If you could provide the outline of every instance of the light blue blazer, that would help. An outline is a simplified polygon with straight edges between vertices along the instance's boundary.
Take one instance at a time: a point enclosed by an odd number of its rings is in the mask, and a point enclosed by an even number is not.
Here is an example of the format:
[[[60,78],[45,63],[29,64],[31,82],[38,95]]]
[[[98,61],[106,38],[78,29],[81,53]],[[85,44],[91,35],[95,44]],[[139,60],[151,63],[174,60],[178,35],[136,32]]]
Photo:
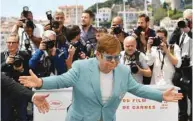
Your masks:
[[[98,65],[98,61],[96,58],[85,60],[75,61],[71,69],[67,72],[61,75],[42,78],[43,82],[42,89],[56,89],[68,87],[73,87],[73,99],[72,104],[68,112],[67,116],[66,121],[99,121],[102,116],[103,121],[115,121],[116,119],[115,114],[121,100],[124,96],[127,91],[137,96],[154,100],[161,102],[162,100],[162,94],[159,90],[152,89],[136,82],[131,75],[130,71],[125,66],[120,64],[114,69],[113,74],[114,79],[113,82],[113,92],[111,97],[107,103],[103,104],[102,101],[100,87],[100,77]]]

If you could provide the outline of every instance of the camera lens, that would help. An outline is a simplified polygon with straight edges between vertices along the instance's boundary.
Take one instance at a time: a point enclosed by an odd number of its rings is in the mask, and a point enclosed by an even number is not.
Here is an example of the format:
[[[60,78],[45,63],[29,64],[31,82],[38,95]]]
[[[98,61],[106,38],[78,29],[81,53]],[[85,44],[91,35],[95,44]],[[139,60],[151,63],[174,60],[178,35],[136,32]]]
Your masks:
[[[122,29],[119,25],[117,28],[116,26],[113,30],[114,34],[120,34],[122,31]]]
[[[52,27],[55,29],[58,29],[59,27],[59,22],[55,21],[52,23]]]
[[[22,65],[22,61],[23,61],[21,57],[17,56],[15,56],[14,59],[13,65],[16,67],[20,67]]]
[[[161,43],[161,38],[158,36],[153,38],[153,42],[152,46],[159,46]]]
[[[53,48],[55,44],[53,40],[52,40],[45,42],[46,44],[46,49],[52,49]]]
[[[135,63],[132,63],[130,64],[131,72],[135,74],[138,72],[138,68],[136,64]]]

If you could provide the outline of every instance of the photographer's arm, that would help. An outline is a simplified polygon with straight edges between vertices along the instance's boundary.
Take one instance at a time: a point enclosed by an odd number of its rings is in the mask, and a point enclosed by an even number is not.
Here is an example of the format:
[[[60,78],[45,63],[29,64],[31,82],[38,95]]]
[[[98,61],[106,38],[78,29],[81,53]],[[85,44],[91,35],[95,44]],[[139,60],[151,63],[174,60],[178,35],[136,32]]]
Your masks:
[[[42,40],[42,38],[38,37],[32,35],[30,38],[34,43],[38,48]]]
[[[75,46],[74,48],[71,44],[68,50],[69,54],[68,53],[68,57],[65,61],[65,62],[67,66],[68,71],[72,66],[73,57],[76,49],[75,50]]]
[[[152,74],[150,68],[149,67],[145,69],[143,69],[139,67],[139,72],[137,73],[139,73],[146,77],[151,77]]]
[[[169,48],[167,48],[165,43],[161,43],[161,47],[166,54],[166,55],[172,64],[176,66],[178,63],[178,59],[175,55],[171,53]]]
[[[23,25],[23,22],[21,21],[17,21],[13,27],[11,31],[11,33],[16,33],[17,35],[19,28],[19,27]]]
[[[139,73],[146,77],[151,77],[152,73],[151,74],[151,70],[147,64],[147,56],[146,58],[145,54],[141,53],[140,54],[139,58],[140,56],[141,69],[138,65],[139,69]]]
[[[29,68],[34,69],[35,69],[42,56],[44,53],[44,51],[42,50],[37,49],[34,54],[29,61]]]

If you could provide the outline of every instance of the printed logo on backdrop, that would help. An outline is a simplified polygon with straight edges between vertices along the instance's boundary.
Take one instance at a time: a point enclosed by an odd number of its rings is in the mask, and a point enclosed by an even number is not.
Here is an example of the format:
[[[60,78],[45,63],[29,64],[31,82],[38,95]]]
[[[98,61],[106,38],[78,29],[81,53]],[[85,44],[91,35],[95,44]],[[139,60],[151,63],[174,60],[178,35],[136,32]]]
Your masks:
[[[49,102],[50,110],[65,110],[65,107],[62,101],[58,100],[52,100],[50,101]]]
[[[161,106],[160,104],[156,105],[155,103],[151,103],[149,100],[142,98],[123,98],[122,101],[122,106],[121,104],[122,110],[131,110],[129,111],[141,110],[145,111],[146,110],[157,110],[155,109],[167,110],[168,108],[168,103],[164,101],[161,103]]]

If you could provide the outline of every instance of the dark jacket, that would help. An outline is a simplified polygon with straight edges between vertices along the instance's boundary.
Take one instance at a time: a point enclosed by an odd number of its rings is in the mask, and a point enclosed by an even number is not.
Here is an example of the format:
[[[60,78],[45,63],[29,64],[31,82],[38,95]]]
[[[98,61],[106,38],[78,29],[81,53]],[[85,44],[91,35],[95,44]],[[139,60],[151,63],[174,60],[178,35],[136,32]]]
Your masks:
[[[16,82],[11,78],[5,75],[5,73],[1,72],[1,83],[2,97],[4,98],[8,98],[15,99],[20,97],[23,96],[27,97],[27,99],[31,100],[34,93],[35,92],[33,92],[30,90],[26,88],[20,84]]]
[[[23,72],[19,72],[15,70],[14,71],[13,64],[6,64],[6,60],[9,55],[9,52],[5,51],[6,52],[2,52],[1,55],[1,71],[6,73],[6,75],[12,78],[16,81],[18,81],[19,76],[24,75],[29,75],[29,67],[28,63],[30,58],[31,58],[30,54],[26,51],[18,51],[16,55],[17,56],[19,56],[24,60],[22,61],[24,70]]]

